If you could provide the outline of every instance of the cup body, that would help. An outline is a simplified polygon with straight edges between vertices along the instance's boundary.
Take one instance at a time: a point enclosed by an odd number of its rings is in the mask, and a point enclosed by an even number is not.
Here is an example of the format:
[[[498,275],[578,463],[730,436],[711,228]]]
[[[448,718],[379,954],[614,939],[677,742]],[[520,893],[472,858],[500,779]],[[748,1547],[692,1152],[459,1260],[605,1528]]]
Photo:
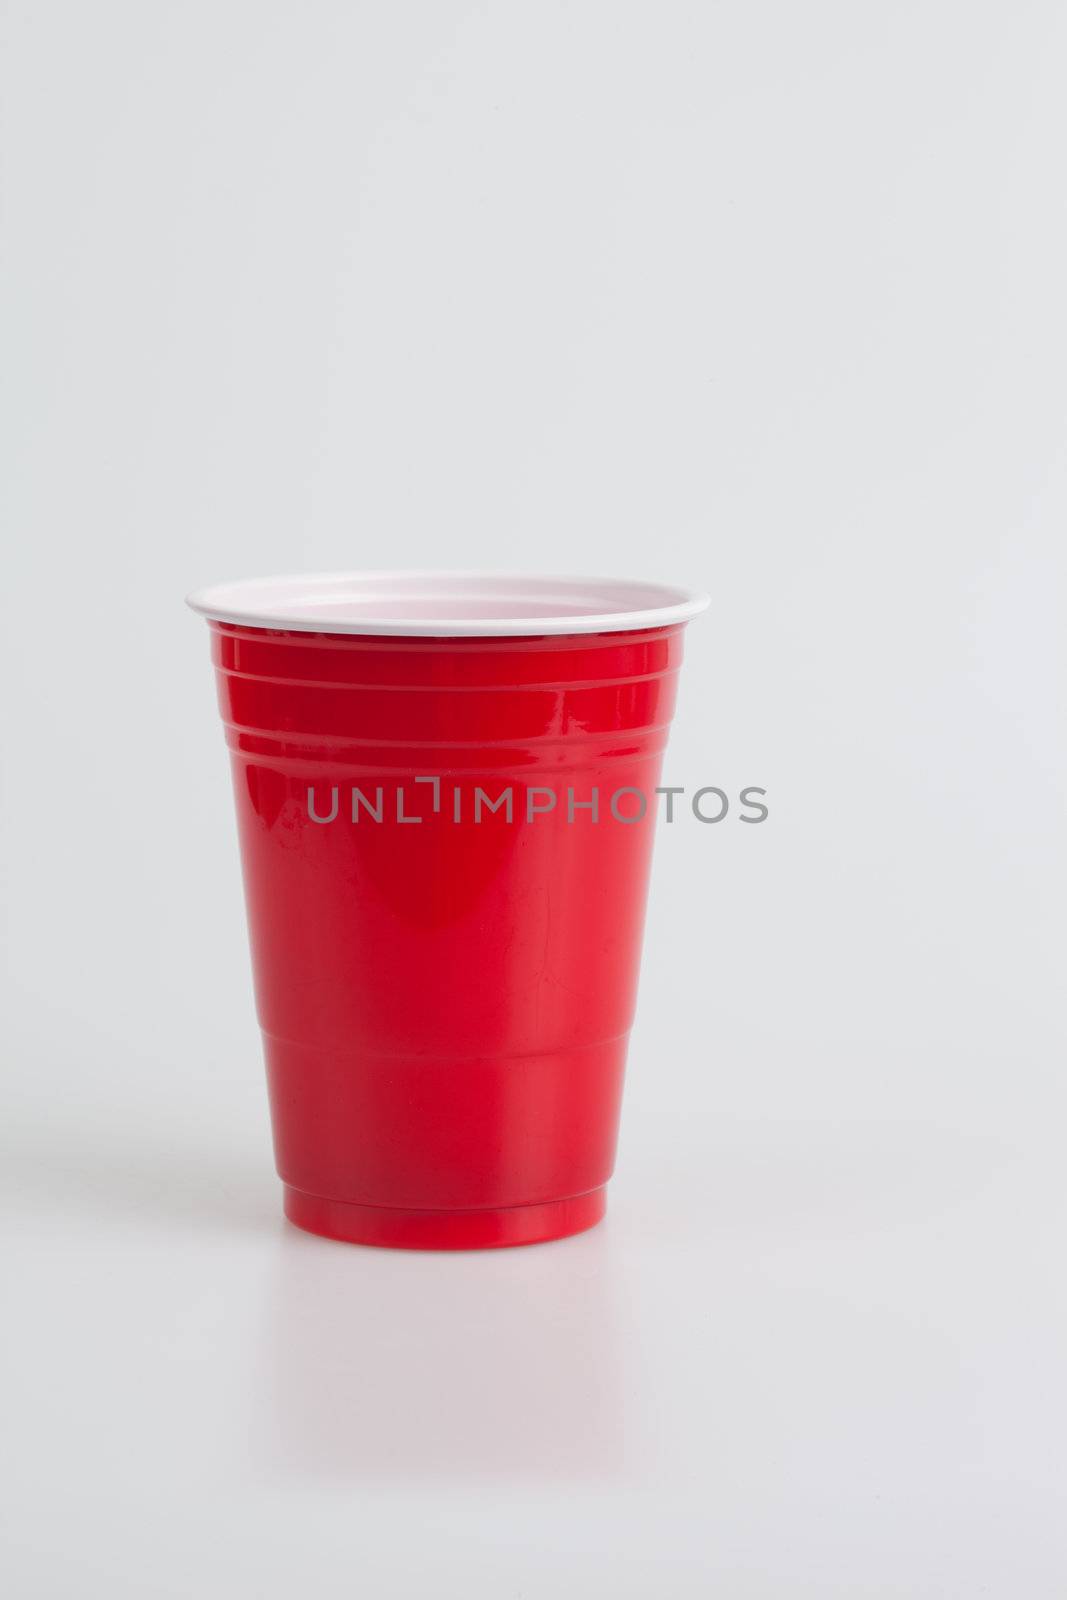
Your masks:
[[[260,628],[216,620],[210,622],[220,704],[231,753],[259,1020],[264,1038],[275,1150],[289,1218],[309,1230],[352,1241],[424,1248],[467,1248],[537,1241],[579,1231],[599,1220],[614,1159],[628,1034],[633,1018],[660,770],[682,652],[683,626],[539,637],[383,637]]]

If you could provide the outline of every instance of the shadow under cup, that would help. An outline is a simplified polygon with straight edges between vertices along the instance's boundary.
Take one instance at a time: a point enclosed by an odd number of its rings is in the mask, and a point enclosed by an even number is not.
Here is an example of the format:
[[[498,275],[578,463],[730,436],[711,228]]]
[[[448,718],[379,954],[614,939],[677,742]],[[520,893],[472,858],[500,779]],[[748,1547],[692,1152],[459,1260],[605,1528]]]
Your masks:
[[[210,623],[221,710],[231,752],[259,1020],[263,1031],[275,1148],[288,1218],[310,1231],[349,1241],[416,1248],[461,1249],[537,1242],[578,1232],[600,1220],[613,1167],[628,1034],[633,1018],[659,777],[682,652],[682,624],[617,632],[504,637],[396,637],[258,627],[214,619]]]

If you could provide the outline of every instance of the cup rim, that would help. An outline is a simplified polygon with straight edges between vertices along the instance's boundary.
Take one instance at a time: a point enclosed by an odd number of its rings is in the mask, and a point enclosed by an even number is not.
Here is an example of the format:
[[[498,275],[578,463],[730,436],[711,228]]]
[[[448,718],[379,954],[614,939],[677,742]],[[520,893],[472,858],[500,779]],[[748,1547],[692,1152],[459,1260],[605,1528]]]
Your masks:
[[[337,634],[455,637],[532,636],[636,631],[686,623],[711,603],[708,594],[674,585],[626,578],[444,569],[398,569],[289,574],[210,585],[189,593],[186,604],[209,620],[276,630]]]

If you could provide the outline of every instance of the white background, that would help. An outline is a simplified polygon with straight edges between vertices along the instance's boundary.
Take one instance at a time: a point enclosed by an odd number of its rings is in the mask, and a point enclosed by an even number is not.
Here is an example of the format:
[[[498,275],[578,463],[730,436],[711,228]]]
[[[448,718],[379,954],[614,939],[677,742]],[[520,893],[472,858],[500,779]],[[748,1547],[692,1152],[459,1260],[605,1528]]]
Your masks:
[[[467,3],[7,0],[3,7],[5,909],[10,996],[5,1076],[4,1563],[13,1596],[486,1597],[1061,1597],[1067,1590],[1063,1503],[1065,1404],[1062,745],[1055,719],[1067,412],[1066,11],[1056,0]],[[769,790],[767,825],[661,828],[619,1169],[605,1226],[571,1242],[523,1251],[440,1257],[335,1247],[284,1226],[271,1161],[225,758],[202,623],[181,606],[195,584],[278,571],[420,564],[607,571],[709,588],[714,607],[693,626],[668,778]]]

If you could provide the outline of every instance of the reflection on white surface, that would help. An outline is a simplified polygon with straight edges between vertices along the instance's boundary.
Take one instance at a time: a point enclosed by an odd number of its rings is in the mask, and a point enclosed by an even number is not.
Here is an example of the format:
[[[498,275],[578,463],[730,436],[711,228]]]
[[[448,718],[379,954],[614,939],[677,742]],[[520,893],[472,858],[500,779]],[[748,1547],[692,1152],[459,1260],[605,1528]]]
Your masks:
[[[432,1478],[436,1481],[614,1479],[624,1474],[628,1447],[641,1432],[640,1387],[628,1384],[622,1351],[632,1360],[632,1342],[609,1224],[569,1240],[522,1249],[446,1254],[388,1251],[335,1244],[286,1227],[278,1241],[264,1314],[264,1358],[252,1404],[254,1447],[270,1472],[364,1480]]]
[[[169,1144],[154,1135],[157,1116],[111,1131],[41,1117],[0,1129],[0,1241],[5,1249],[4,1353],[11,1466],[2,1489],[17,1595],[285,1597],[464,1600],[682,1597],[938,1600],[945,1594],[1060,1595],[1062,1571],[1063,1297],[1060,1153],[1055,1130],[1018,1149],[1007,1135],[915,1124],[735,1125],[701,1147],[626,1157],[603,1226],[573,1240],[521,1250],[449,1255],[391,1252],[332,1244],[300,1233],[281,1220],[276,1184],[253,1140],[212,1141],[172,1119]]]

